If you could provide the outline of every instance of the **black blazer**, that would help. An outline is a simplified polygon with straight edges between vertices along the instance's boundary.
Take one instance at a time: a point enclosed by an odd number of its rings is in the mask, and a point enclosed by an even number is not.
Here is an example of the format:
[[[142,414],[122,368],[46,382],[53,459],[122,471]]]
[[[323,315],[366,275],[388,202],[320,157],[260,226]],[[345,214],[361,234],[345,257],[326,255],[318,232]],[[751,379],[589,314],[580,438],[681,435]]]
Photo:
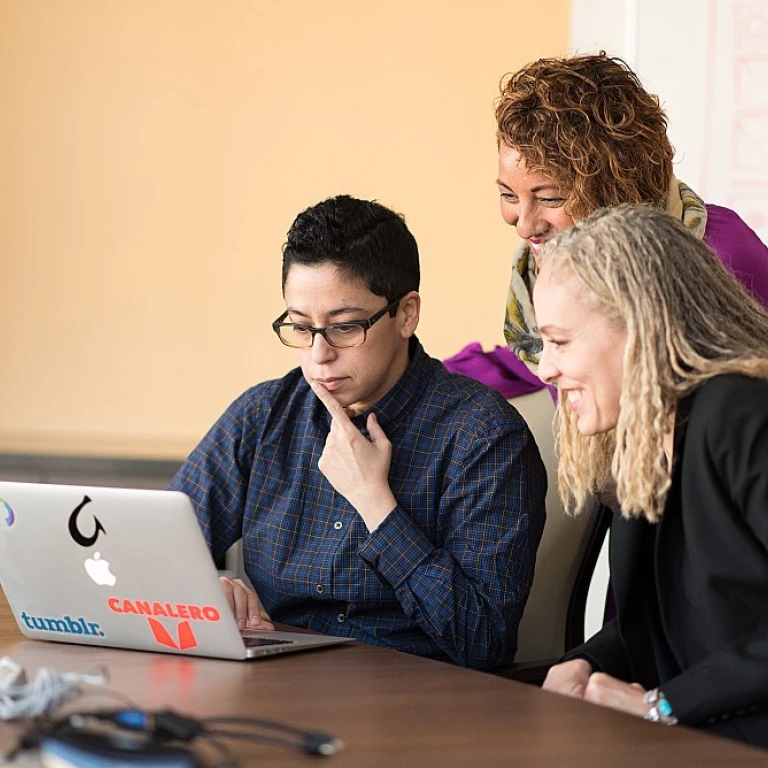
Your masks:
[[[730,719],[726,733],[768,747],[768,382],[729,374],[711,380],[681,403],[676,422],[672,485],[661,521],[656,527],[643,520],[614,519],[609,560],[618,616],[591,639],[565,657],[584,656],[599,670],[649,689],[659,685],[659,651],[669,654],[663,690],[681,723],[703,725]],[[655,621],[649,614],[648,593],[658,607]]]

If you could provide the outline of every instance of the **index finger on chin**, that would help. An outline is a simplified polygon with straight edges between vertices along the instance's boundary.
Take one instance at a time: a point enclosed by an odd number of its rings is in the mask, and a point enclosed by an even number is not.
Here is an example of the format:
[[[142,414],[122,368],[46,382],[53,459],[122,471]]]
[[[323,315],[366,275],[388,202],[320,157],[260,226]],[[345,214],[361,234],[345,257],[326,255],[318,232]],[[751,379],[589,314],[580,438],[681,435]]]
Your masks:
[[[318,382],[312,382],[310,386],[326,408],[335,422],[342,424],[351,424],[349,417],[345,410],[331,392]]]

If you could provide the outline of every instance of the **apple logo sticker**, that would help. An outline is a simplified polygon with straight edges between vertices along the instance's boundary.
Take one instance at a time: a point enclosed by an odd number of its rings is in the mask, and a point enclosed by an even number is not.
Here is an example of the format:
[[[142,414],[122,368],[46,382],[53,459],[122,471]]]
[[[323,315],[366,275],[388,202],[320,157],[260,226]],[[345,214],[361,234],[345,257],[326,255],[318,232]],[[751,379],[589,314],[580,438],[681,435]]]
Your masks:
[[[110,571],[110,565],[109,561],[102,559],[99,552],[95,552],[93,558],[85,559],[84,566],[89,577],[99,586],[114,586],[117,580],[116,576]]]

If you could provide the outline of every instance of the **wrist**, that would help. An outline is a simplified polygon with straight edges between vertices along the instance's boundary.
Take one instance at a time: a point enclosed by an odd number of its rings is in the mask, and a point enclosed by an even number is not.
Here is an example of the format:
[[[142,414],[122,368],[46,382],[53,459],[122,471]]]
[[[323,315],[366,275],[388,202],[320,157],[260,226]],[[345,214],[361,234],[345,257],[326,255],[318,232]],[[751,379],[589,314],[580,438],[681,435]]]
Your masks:
[[[388,487],[385,492],[376,494],[357,500],[354,502],[350,501],[364,522],[369,532],[373,532],[391,513],[397,505],[397,501]]]

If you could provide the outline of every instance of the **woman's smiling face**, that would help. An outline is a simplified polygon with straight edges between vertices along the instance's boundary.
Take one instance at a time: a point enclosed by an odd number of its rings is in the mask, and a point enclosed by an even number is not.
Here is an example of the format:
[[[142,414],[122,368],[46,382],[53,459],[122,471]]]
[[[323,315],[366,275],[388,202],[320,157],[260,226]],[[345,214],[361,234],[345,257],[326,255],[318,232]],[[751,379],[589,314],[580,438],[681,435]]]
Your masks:
[[[626,328],[602,310],[590,304],[585,295],[587,290],[583,283],[572,274],[560,270],[553,276],[545,263],[534,286],[533,300],[536,316],[543,343],[543,349],[537,373],[544,382],[557,385],[576,414],[578,430],[585,436],[595,435],[615,428],[619,419],[623,372],[623,361],[627,338]]]
[[[527,241],[535,255],[551,237],[559,231],[573,226],[574,221],[565,210],[567,191],[560,186],[555,179],[544,173],[528,171],[524,160],[518,151],[502,142],[499,148],[499,173],[497,181],[501,203],[501,212],[505,222],[515,227],[519,236]]]

